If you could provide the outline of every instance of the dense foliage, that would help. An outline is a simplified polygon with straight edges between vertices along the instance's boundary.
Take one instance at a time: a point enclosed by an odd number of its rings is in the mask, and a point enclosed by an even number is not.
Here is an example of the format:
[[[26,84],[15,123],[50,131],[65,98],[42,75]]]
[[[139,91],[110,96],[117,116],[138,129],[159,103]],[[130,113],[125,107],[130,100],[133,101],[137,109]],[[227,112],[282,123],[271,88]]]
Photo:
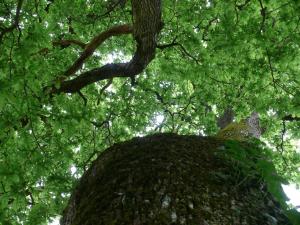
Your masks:
[[[164,0],[162,4],[162,19],[164,23],[157,39],[156,55],[147,68],[135,78],[117,77],[96,82],[72,93],[59,93],[48,89],[54,86],[58,91],[63,81],[73,79],[82,73],[112,62],[125,62],[130,60],[136,48],[136,42],[129,29],[121,35],[108,37],[85,61],[76,73],[66,78],[66,72],[93,38],[114,26],[132,24],[132,9],[130,1],[37,0],[33,1],[19,0],[1,0],[0,13],[0,189],[0,224],[40,224],[60,213],[72,189],[72,185],[100,152],[112,144],[134,136],[157,132],[172,132],[183,134],[215,135],[217,131],[216,119],[229,107],[233,108],[237,120],[244,118],[253,112],[258,112],[265,131],[262,139],[275,149],[273,159],[280,173],[291,181],[300,183],[299,169],[300,159],[290,141],[299,139],[300,117],[300,2],[296,0],[275,1],[265,0],[252,1],[248,0],[209,1],[195,0],[182,1]]]

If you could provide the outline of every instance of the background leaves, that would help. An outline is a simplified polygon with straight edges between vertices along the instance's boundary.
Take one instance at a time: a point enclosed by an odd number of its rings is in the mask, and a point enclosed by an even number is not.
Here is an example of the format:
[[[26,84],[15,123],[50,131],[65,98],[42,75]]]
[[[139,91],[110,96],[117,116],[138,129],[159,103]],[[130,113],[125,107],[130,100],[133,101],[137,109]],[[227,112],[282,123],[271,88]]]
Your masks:
[[[299,139],[299,121],[286,121],[283,129],[283,118],[288,115],[300,117],[299,86],[299,56],[299,3],[295,1],[260,1],[236,1],[163,1],[163,18],[165,25],[158,38],[158,45],[177,44],[167,48],[158,48],[155,59],[145,71],[137,77],[137,84],[132,87],[130,79],[115,78],[110,85],[106,80],[87,86],[80,93],[56,95],[50,98],[43,90],[65,71],[79,56],[82,50],[78,45],[55,46],[52,41],[74,39],[86,43],[99,33],[115,25],[131,23],[131,12],[130,1],[124,7],[114,6],[112,1],[23,1],[18,24],[12,31],[4,33],[5,28],[13,25],[17,10],[16,2],[3,0],[0,12],[0,31],[3,36],[0,42],[0,208],[0,224],[41,224],[60,213],[75,182],[99,153],[112,144],[136,136],[156,132],[175,132],[182,134],[214,135],[217,131],[216,119],[229,105],[234,109],[237,120],[246,117],[255,111],[260,114],[262,125],[266,128],[263,138],[278,153],[272,156],[278,171],[291,181],[299,181],[299,156],[288,140]],[[90,70],[109,62],[125,61],[131,58],[135,44],[132,36],[120,36],[105,41],[87,61],[79,72]],[[75,167],[75,173],[70,170]]]

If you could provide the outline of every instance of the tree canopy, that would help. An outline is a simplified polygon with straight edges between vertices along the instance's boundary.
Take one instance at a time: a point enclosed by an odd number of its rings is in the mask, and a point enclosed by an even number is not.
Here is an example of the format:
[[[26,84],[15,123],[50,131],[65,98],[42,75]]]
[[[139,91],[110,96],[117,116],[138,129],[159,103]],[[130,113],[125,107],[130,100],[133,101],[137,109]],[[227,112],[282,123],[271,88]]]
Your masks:
[[[84,0],[37,0],[33,1],[19,0],[1,0],[0,15],[0,182],[0,224],[41,224],[50,218],[60,214],[75,182],[100,152],[114,143],[155,132],[171,132],[181,134],[215,135],[218,131],[217,120],[229,107],[234,111],[236,121],[245,118],[255,111],[259,114],[261,124],[265,131],[262,138],[276,153],[272,159],[281,173],[291,181],[300,183],[299,169],[300,158],[290,140],[299,140],[300,116],[300,2],[296,0],[275,1],[265,0],[227,0],[189,0],[185,1],[161,0],[112,0],[106,1]]]

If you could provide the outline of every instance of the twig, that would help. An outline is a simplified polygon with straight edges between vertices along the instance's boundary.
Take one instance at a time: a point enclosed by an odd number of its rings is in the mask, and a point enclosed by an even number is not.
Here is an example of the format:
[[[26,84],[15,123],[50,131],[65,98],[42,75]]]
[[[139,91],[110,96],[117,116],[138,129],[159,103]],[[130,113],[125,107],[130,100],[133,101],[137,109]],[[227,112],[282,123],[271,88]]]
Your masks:
[[[208,75],[208,78],[218,83],[220,83],[226,85],[233,85],[234,87],[234,84],[226,81],[220,80],[217,79],[213,77]]]
[[[204,28],[203,34],[202,36],[202,40],[205,41],[209,41],[211,40],[207,38],[207,36],[209,29],[213,23],[213,22],[218,21],[218,17],[216,17],[212,18],[212,19],[208,21],[208,23]]]
[[[200,61],[186,50],[184,46],[182,44],[178,43],[179,46],[186,55],[192,59],[198,64],[200,64]]]
[[[112,84],[113,80],[113,78],[109,79],[107,83],[102,87],[99,93],[99,96],[97,100],[97,105],[99,105],[101,96],[106,89]]]
[[[32,120],[32,113],[30,109],[28,100],[27,85],[26,80],[24,83],[24,91],[27,101],[27,105],[28,117],[29,125],[32,133],[32,137],[33,136],[38,148],[42,151],[43,151],[43,149],[38,139],[38,138],[35,133]]]
[[[262,18],[262,20],[260,28],[260,32],[262,32],[264,29],[265,19],[266,21],[267,8],[263,6],[263,4],[262,0],[259,0],[260,5],[261,9],[260,11]]]
[[[177,37],[177,35],[172,41],[171,43],[162,45],[158,44],[157,43],[156,47],[162,50],[166,49],[164,48],[174,47],[172,46],[177,46],[178,44],[176,41]]]
[[[285,121],[282,121],[282,125],[283,127],[281,133],[281,143],[280,144],[281,154],[283,154],[284,150],[284,138],[286,131],[286,126]]]
[[[113,1],[113,4],[108,5],[107,10],[106,12],[100,15],[95,16],[95,14],[89,14],[88,17],[90,17],[94,20],[98,20],[107,16],[114,11],[117,6],[120,5],[122,7],[124,7],[127,0],[119,0],[117,1]],[[112,2],[111,0],[110,2]]]
[[[293,2],[292,1],[285,3],[276,8],[271,10],[266,13],[269,14],[273,13],[273,12],[278,10],[282,8],[291,4]]]
[[[79,90],[78,92],[79,96],[83,99],[85,107],[87,104],[87,98],[83,95],[81,91]]]
[[[267,55],[268,63],[272,78],[273,84],[274,89],[277,91],[278,91],[276,84],[277,82],[274,75],[274,70],[271,62],[271,58],[269,53],[267,49]]]
[[[190,96],[188,102],[182,109],[175,113],[180,114],[182,114],[182,112],[186,111],[191,104],[192,103],[192,99],[193,99],[197,96],[192,95],[194,96]]]
[[[162,45],[156,45],[156,48],[158,48],[162,50],[165,50],[163,49],[176,46],[180,46],[179,47],[183,53],[192,59],[198,64],[199,64],[199,60],[196,57],[189,53],[181,43],[176,42],[177,37],[175,37],[171,43]]]

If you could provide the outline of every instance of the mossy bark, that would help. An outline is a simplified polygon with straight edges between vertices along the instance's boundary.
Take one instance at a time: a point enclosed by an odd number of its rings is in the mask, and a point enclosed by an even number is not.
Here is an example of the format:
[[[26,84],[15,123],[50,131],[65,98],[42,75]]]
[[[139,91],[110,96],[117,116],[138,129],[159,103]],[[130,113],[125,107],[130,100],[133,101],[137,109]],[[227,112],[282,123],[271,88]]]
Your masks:
[[[143,224],[156,225],[180,224],[187,225],[225,225],[242,224],[265,225],[272,224],[285,225],[289,223],[276,202],[265,189],[261,189],[261,184],[258,179],[244,180],[245,175],[236,176],[238,169],[219,156],[218,152],[224,151],[224,144],[222,140],[195,136],[181,136],[173,134],[161,134],[140,138],[135,138],[129,141],[115,145],[108,149],[95,160],[92,166],[83,176],[71,197],[60,224],[67,225],[139,225]]]

